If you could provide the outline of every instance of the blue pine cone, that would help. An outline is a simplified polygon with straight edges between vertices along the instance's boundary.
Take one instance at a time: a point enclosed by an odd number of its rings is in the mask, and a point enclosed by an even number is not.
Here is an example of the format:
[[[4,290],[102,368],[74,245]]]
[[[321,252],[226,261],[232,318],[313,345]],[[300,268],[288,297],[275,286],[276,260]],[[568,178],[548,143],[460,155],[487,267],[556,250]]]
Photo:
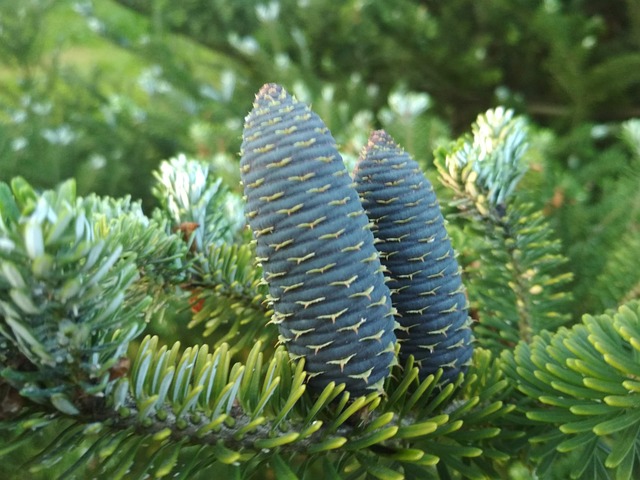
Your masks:
[[[397,311],[398,326],[396,332],[400,348],[400,360],[404,363],[409,355],[413,355],[420,369],[420,377],[424,378],[443,367],[442,384],[453,380],[470,363],[472,352],[472,338],[465,294],[457,262],[432,185],[424,175],[416,162],[394,142],[385,131],[374,131],[355,166],[354,177],[362,203],[372,223],[372,228],[382,263],[387,269],[393,305]]]
[[[278,325],[281,339],[292,358],[304,357],[310,388],[318,391],[331,382],[344,383],[353,396],[380,390],[395,361],[395,323],[390,296],[368,221],[330,132],[318,116],[276,84],[267,84],[257,93],[252,112],[246,117],[241,150],[241,176],[247,203],[245,213],[257,244],[258,261],[262,264],[274,309],[273,322]]]

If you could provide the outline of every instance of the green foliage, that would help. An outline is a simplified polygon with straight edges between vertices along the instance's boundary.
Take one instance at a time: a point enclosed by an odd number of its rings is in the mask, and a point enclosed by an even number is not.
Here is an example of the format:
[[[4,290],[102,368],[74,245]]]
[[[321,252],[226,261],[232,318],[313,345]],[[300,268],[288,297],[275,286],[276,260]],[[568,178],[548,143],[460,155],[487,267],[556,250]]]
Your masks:
[[[437,376],[418,381],[418,369],[409,363],[387,387],[393,395],[381,398],[376,393],[350,400],[342,387],[331,383],[316,397],[306,395],[303,363],[291,364],[284,349],[278,349],[267,363],[258,341],[243,364],[233,363],[226,344],[210,353],[207,346],[193,346],[179,353],[180,345],[159,347],[157,338],[147,337],[141,344],[131,369],[131,379],[119,379],[107,401],[119,412],[103,425],[94,411],[82,411],[84,427],[78,428],[64,421],[34,417],[21,418],[11,440],[18,446],[25,436],[25,429],[57,427],[61,433],[48,441],[31,462],[33,474],[64,445],[69,457],[79,457],[60,476],[81,473],[120,478],[128,472],[155,474],[175,470],[181,475],[189,475],[197,465],[205,474],[220,471],[220,463],[237,475],[244,476],[261,466],[270,465],[275,472],[289,470],[300,479],[319,461],[336,472],[386,472],[397,478],[402,471],[425,478],[437,478],[435,466],[439,461],[446,463],[439,470],[462,473],[472,478],[491,467],[489,458],[505,460],[508,456],[495,445],[500,429],[489,426],[510,411],[501,401],[506,383],[487,351],[478,353],[478,368],[457,388],[465,391],[466,400],[450,404],[456,388],[452,384],[440,392],[434,389]],[[480,445],[487,445],[486,458],[480,458]]]
[[[638,282],[637,269],[639,261],[634,249],[638,236],[637,226],[640,219],[638,181],[640,177],[640,157],[638,153],[639,142],[637,120],[630,120],[618,126],[582,126],[574,138],[565,139],[563,143],[572,145],[569,159],[570,169],[565,172],[552,169],[548,172],[549,180],[556,190],[550,194],[557,200],[550,205],[555,228],[562,240],[576,280],[572,288],[576,301],[576,311],[580,313],[613,308],[621,302],[634,298]],[[549,155],[556,155],[558,148],[566,149],[567,144],[549,151]],[[596,148],[597,143],[604,143],[607,147],[598,152]]]
[[[277,337],[277,329],[272,325],[267,325],[273,313],[266,303],[267,288],[262,278],[262,269],[255,266],[255,250],[250,245],[220,245],[210,248],[209,255],[195,266],[195,276],[191,283],[192,294],[191,299],[193,315],[189,324],[190,328],[203,325],[202,335],[217,346],[225,342],[229,343],[231,351],[235,353],[243,350],[258,340],[271,345]]]
[[[160,164],[158,171],[154,172],[157,182],[153,192],[158,201],[161,211],[165,213],[174,228],[181,230],[193,250],[201,252],[214,245],[231,242],[238,236],[238,232],[244,223],[238,212],[239,198],[228,191],[221,178],[209,179],[209,165],[180,156]]]
[[[393,9],[380,2],[345,2],[338,8],[330,2],[303,2],[284,0],[274,2],[250,1],[230,5],[223,1],[194,1],[187,5],[146,0],[116,0],[121,4],[145,15],[152,15],[160,28],[180,33],[236,62],[252,92],[267,80],[291,83],[300,79],[318,89],[320,79],[345,86],[351,76],[357,75],[364,86],[374,84],[380,89],[380,95],[373,99],[378,111],[399,80],[395,72],[402,72],[402,82],[409,91],[428,92],[443,103],[437,107],[460,129],[497,96],[503,101],[523,103],[530,112],[560,118],[564,124],[581,121],[594,114],[606,119],[629,115],[627,99],[639,95],[640,79],[637,75],[639,57],[632,45],[638,46],[640,27],[638,8],[636,2],[624,2],[614,8],[606,8],[596,2],[580,2],[566,5],[560,2],[475,1],[471,6],[466,0],[413,2],[405,0],[394,3]],[[353,91],[336,91],[344,100]],[[357,105],[362,96],[351,97],[351,105]]]
[[[122,81],[122,72],[105,70],[98,65],[94,71],[83,71],[73,62],[84,57],[87,44],[99,52],[107,48],[72,10],[69,0],[30,0],[17,4],[9,0],[0,1],[0,42],[3,47],[0,53],[0,75],[3,85],[0,98],[0,179],[8,182],[11,177],[20,175],[42,188],[50,188],[70,177],[76,177],[80,194],[87,195],[91,192],[120,196],[132,192],[150,202],[150,172],[160,158],[170,157],[188,134],[187,125],[176,119],[176,109],[180,96],[167,93],[160,102],[145,90],[145,78],[154,76],[144,68],[150,62],[141,62],[122,53],[105,52],[122,69],[129,67],[126,75],[140,76],[139,83]],[[143,184],[138,182],[138,172],[143,172]]]
[[[554,329],[570,319],[565,309],[571,295],[564,289],[571,275],[561,270],[566,261],[561,254],[560,245],[543,213],[516,188],[527,169],[524,156],[526,151],[525,128],[522,119],[513,117],[513,112],[499,108],[480,116],[472,128],[473,136],[460,139],[448,149],[442,148],[438,151],[436,163],[443,183],[454,192],[452,203],[467,222],[463,228],[466,236],[461,249],[464,256],[466,248],[471,249],[470,258],[463,258],[462,263],[467,265],[468,285],[472,311],[476,310],[479,323],[475,329],[480,344],[494,350],[511,347],[521,340],[529,341],[532,335],[544,329]]]
[[[255,252],[251,246],[233,242],[242,238],[241,229],[244,224],[240,198],[229,190],[220,178],[211,174],[206,164],[181,156],[161,163],[159,169],[153,173],[157,181],[153,191],[161,207],[154,212],[154,217],[164,219],[173,231],[179,234],[188,248],[189,272],[183,279],[182,288],[188,292],[192,316],[188,324],[190,328],[203,325],[202,336],[209,337],[216,334],[211,340],[216,347],[226,342],[231,343],[231,353],[237,353],[258,340],[268,341],[274,337],[274,330],[264,327],[270,316],[271,311],[265,307],[264,297],[266,293],[262,279],[262,270],[254,265]]]
[[[535,402],[523,402],[522,414],[536,425],[544,425],[530,440],[532,446],[531,459],[539,465],[539,474],[545,475],[553,470],[563,453],[576,452],[576,461],[571,471],[571,478],[605,478],[628,479],[635,478],[640,470],[640,402],[638,378],[640,371],[640,306],[636,301],[622,307],[615,313],[584,317],[583,322],[570,329],[562,328],[555,333],[543,332],[529,343],[520,343],[513,352],[505,351],[502,356],[505,363],[507,375],[524,395]]]
[[[129,341],[137,336],[142,329],[143,313],[151,300],[130,287],[138,277],[135,259],[117,243],[117,235],[101,235],[88,208],[97,206],[76,198],[74,182],[70,181],[61,185],[58,190],[39,195],[19,176],[12,183],[11,191],[6,184],[1,184],[3,220],[0,224],[2,243],[0,254],[2,262],[0,317],[3,342],[2,352],[3,378],[23,396],[37,402],[49,402],[66,414],[78,414],[78,408],[75,388],[81,388],[89,397],[100,396],[109,385],[110,370],[125,354]]]

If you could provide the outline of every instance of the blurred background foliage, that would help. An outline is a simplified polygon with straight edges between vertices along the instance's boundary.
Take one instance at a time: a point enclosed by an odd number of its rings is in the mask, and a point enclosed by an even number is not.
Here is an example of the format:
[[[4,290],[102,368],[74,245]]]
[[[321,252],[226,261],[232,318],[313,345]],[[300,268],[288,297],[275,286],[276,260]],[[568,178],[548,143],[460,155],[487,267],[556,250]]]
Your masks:
[[[77,178],[78,194],[131,195],[148,210],[158,202],[151,194],[152,172],[163,160],[182,153],[206,162],[231,190],[238,190],[237,160],[243,121],[257,89],[265,82],[280,82],[300,99],[309,102],[333,132],[347,160],[356,158],[372,128],[386,128],[424,167],[434,181],[433,150],[466,131],[479,112],[501,104],[529,118],[530,142],[528,157],[533,174],[526,177],[537,193],[531,201],[542,207],[558,233],[574,274],[572,317],[609,308],[637,294],[639,288],[640,152],[640,99],[640,0],[549,0],[351,1],[301,0],[192,0],[185,2],[143,0],[0,0],[0,181],[20,174],[39,188],[48,188],[69,177]]]

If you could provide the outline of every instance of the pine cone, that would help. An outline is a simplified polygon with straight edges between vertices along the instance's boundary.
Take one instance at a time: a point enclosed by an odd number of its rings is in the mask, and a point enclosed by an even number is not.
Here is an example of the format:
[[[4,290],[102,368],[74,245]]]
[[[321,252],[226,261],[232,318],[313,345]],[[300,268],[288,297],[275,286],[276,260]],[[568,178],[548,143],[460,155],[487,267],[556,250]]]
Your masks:
[[[266,84],[257,94],[253,109],[246,118],[242,144],[241,175],[247,201],[246,216],[257,243],[258,259],[262,264],[274,309],[273,322],[278,325],[281,340],[293,358],[304,357],[310,387],[318,391],[331,382],[344,383],[353,396],[379,390],[395,359],[394,320],[390,297],[367,218],[330,133],[319,117],[278,85]]]
[[[354,174],[357,190],[371,222],[382,264],[387,268],[393,305],[397,311],[398,328],[396,332],[400,346],[400,358],[403,363],[409,355],[413,355],[420,369],[421,379],[443,367],[441,382],[451,381],[469,363],[472,353],[470,322],[467,311],[467,304],[457,262],[432,185],[424,176],[418,164],[394,142],[385,131],[376,131],[371,134],[369,141],[358,161]]]

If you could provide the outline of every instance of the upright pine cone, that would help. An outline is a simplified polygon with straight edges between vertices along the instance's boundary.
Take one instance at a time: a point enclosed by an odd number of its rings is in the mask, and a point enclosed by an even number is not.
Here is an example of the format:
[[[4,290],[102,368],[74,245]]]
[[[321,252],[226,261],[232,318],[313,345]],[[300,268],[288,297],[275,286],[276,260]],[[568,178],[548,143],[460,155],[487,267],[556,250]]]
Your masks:
[[[241,176],[247,201],[246,216],[257,243],[257,258],[262,264],[275,312],[273,320],[278,326],[281,340],[293,358],[304,357],[311,389],[321,389],[332,381],[345,384],[353,396],[379,390],[395,359],[394,317],[390,297],[367,218],[330,133],[318,116],[277,85],[268,83],[257,93],[253,109],[246,118],[241,151]]]
[[[354,174],[356,187],[368,216],[373,224],[373,231],[382,262],[388,270],[393,305],[397,310],[399,326],[396,331],[400,348],[401,362],[412,354],[419,365],[422,378],[443,368],[442,382],[450,381],[469,364],[472,353],[471,333],[465,295],[457,263],[432,186],[413,159],[398,146],[385,131],[376,131],[371,134],[368,143],[358,161]]]

